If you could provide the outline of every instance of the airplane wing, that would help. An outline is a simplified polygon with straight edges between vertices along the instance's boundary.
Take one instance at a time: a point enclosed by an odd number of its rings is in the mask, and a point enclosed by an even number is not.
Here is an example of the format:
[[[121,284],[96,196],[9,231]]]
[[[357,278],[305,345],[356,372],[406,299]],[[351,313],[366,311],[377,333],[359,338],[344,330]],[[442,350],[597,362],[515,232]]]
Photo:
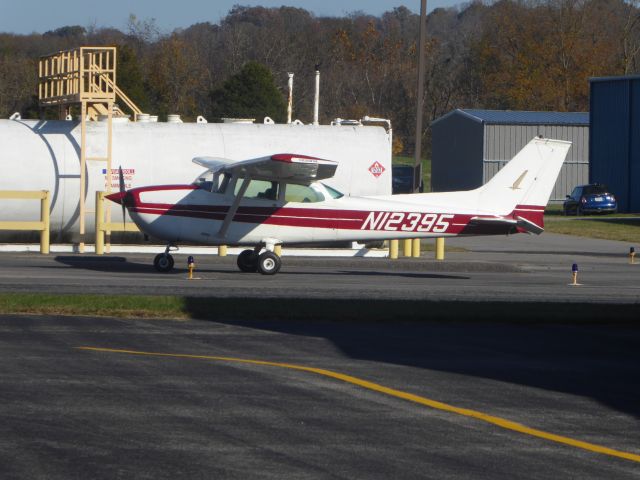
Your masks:
[[[335,173],[338,163],[333,161],[299,154],[275,154],[270,156],[241,161],[236,161],[215,157],[196,157],[192,161],[216,173],[226,172],[232,174],[237,174],[254,179],[273,181],[285,180],[296,183],[304,183],[331,178]]]

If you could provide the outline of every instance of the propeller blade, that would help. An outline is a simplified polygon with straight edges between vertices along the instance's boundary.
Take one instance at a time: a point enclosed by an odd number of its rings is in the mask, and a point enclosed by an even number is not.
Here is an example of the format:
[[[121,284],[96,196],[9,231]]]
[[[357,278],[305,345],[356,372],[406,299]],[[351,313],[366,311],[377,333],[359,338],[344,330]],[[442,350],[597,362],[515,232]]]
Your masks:
[[[126,191],[122,167],[120,165],[118,170],[119,174],[119,188],[121,193],[123,193]]]
[[[121,204],[122,208],[122,209],[123,231],[125,228],[126,210],[125,203],[124,199],[125,200],[124,196],[126,195],[126,191],[124,178],[123,171],[121,166],[119,166],[119,186],[120,192],[123,196]]]

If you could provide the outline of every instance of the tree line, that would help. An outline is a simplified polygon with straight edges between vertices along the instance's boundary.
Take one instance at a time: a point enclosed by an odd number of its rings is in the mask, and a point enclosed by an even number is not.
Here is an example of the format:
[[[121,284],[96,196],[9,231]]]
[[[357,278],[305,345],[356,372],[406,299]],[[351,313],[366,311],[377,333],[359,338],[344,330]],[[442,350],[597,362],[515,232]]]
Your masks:
[[[235,6],[218,23],[204,22],[168,33],[161,33],[153,19],[139,19],[131,14],[126,29],[66,26],[42,34],[20,35],[0,32],[0,117],[5,118],[17,110],[25,118],[42,116],[36,101],[37,61],[41,55],[85,45],[114,45],[118,47],[118,85],[146,112],[161,115],[178,112],[190,121],[201,115],[211,119],[235,114],[221,110],[230,81],[248,65],[261,65],[267,68],[281,97],[278,109],[286,103],[288,72],[294,72],[294,117],[306,123],[312,121],[315,65],[321,69],[320,121],[325,124],[337,117],[357,119],[367,115],[391,119],[397,141],[393,150],[407,154],[413,153],[416,105],[419,16],[401,5],[377,17],[358,12],[342,17],[318,17],[304,9],[291,7],[274,8]],[[455,8],[435,9],[427,18],[426,62],[423,107],[425,123],[422,139],[426,150],[430,148],[430,122],[454,108],[575,111],[588,111],[589,77],[631,74],[640,72],[640,0],[477,0]],[[242,89],[234,88],[234,95],[242,95]]]

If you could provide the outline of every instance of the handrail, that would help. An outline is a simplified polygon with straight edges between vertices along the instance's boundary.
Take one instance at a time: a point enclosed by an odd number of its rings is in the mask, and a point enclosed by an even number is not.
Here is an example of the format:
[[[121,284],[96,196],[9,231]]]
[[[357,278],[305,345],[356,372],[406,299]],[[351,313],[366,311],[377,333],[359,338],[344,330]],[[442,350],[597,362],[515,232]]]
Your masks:
[[[44,254],[48,254],[50,249],[50,228],[49,191],[45,190],[39,191],[0,191],[0,199],[41,199],[41,217],[40,221],[0,221],[0,230],[40,231],[40,253]]]
[[[138,232],[140,231],[136,225],[132,223],[115,223],[113,222],[109,223],[105,222],[104,209],[105,192],[101,191],[96,191],[95,210],[95,253],[102,256],[105,252],[105,234],[112,232]],[[107,244],[110,245],[110,240]]]
[[[131,110],[134,114],[134,119],[138,115],[143,113],[141,109],[114,83],[112,79],[107,76],[99,66],[95,65],[90,65],[90,71],[96,73],[102,77],[107,85],[113,89],[117,96],[121,98],[124,102]]]

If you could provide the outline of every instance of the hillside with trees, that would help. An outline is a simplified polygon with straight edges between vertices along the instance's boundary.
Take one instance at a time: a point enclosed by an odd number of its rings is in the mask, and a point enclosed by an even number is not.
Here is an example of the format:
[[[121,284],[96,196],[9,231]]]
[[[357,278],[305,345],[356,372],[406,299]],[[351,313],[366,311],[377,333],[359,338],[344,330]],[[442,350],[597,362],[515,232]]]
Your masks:
[[[38,56],[83,45],[116,45],[118,49],[118,84],[145,111],[156,114],[181,113],[188,121],[202,115],[211,120],[224,116],[254,116],[271,112],[281,122],[287,93],[287,72],[294,72],[294,117],[306,123],[312,121],[315,64],[322,65],[320,117],[322,124],[334,118],[360,118],[365,115],[390,118],[404,152],[410,155],[414,141],[417,51],[419,16],[400,6],[377,17],[356,12],[344,17],[317,17],[304,9],[289,7],[271,8],[236,6],[218,23],[203,22],[168,33],[160,32],[153,20],[130,16],[126,30],[64,26],[42,34],[20,35],[0,32],[0,117],[5,118],[17,110],[26,118],[40,116],[35,95]],[[588,111],[589,77],[639,73],[640,69],[640,0],[501,0],[492,2],[474,1],[457,8],[436,9],[428,16],[427,29],[423,143],[429,151],[430,121],[455,108],[578,111]],[[275,85],[280,94],[263,95],[264,105],[251,110],[241,92],[257,92],[247,85],[247,76]]]

